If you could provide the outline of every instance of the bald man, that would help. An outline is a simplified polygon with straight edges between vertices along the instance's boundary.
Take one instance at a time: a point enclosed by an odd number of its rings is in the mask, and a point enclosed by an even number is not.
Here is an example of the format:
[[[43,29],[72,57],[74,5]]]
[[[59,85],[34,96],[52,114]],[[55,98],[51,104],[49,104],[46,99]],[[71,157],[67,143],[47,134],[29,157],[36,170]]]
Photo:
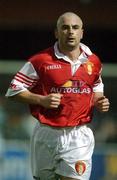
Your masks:
[[[102,66],[98,57],[85,45],[80,41],[83,37],[83,23],[81,19],[77,14],[71,12],[67,12],[58,17],[57,24],[55,31],[55,36],[57,40],[53,46],[32,56],[13,78],[6,94],[7,97],[23,102],[28,103],[30,108],[31,114],[38,120],[32,136],[31,145],[31,160],[33,178],[37,180],[89,180],[91,172],[92,162],[92,155],[94,148],[94,138],[92,130],[87,126],[92,120],[92,113],[95,106],[99,111],[106,112],[109,110],[109,100],[104,96],[103,87],[103,83],[101,77],[101,72]]]

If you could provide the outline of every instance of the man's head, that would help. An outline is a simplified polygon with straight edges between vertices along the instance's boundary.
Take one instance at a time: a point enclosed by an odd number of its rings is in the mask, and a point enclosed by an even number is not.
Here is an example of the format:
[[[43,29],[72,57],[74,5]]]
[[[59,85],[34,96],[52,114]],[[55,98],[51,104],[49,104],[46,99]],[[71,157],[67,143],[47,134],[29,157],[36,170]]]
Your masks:
[[[58,18],[57,23],[57,25],[55,33],[56,38],[58,39],[59,47],[60,49],[64,51],[65,50],[67,51],[75,49],[78,45],[79,47],[80,40],[82,39],[83,35],[83,23],[80,17],[74,13],[70,12],[67,12],[63,14]]]

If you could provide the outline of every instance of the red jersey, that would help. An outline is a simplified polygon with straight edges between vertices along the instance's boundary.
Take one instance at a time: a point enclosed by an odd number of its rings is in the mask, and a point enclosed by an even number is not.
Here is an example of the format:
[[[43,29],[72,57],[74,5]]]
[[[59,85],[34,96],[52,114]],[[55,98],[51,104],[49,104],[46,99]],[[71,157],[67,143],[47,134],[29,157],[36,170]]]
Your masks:
[[[92,118],[93,102],[93,87],[95,82],[99,79],[99,75],[101,67],[101,64],[99,60],[96,55],[93,54],[87,57],[87,61],[78,68],[76,72],[72,75],[71,71],[71,67],[70,63],[63,60],[64,59],[59,59],[54,55],[53,48],[50,48],[46,50],[35,56],[30,59],[30,61],[35,69],[40,78],[39,82],[38,83],[31,91],[38,94],[46,95],[52,93],[59,93],[63,94],[61,105],[56,109],[47,109],[43,107],[36,105],[31,105],[31,112],[33,116],[40,120],[41,123],[47,124],[53,126],[65,127],[68,126],[76,126],[90,122]]]
[[[58,108],[54,109],[47,109],[41,106],[31,104],[30,106],[31,114],[36,118],[42,123],[52,126],[59,127],[76,126],[88,123],[92,120],[93,106],[93,95],[95,91],[99,91],[100,91],[99,86],[96,90],[95,88],[100,82],[100,76],[101,64],[99,59],[94,53],[93,55],[85,45],[81,44],[82,53],[76,63],[71,62],[65,55],[65,57],[59,53],[52,47],[41,52],[35,55],[29,60],[28,65],[24,66],[16,75],[11,83],[11,85],[7,93],[7,96],[11,96],[16,94],[27,89],[34,93],[43,95],[47,95],[51,93],[59,93],[64,94],[62,98],[61,103]]]

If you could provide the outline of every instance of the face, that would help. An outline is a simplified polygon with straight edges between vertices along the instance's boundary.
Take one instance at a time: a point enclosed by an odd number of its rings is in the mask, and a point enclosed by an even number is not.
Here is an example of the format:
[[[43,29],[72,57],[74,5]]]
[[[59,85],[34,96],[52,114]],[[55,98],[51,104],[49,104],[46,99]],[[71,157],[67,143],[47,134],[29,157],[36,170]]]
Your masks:
[[[72,50],[78,47],[79,47],[80,40],[82,39],[83,35],[82,22],[80,18],[76,15],[71,13],[69,13],[64,15],[58,20],[57,29],[55,33],[57,40],[58,38],[59,48],[64,51],[65,50],[67,51]]]

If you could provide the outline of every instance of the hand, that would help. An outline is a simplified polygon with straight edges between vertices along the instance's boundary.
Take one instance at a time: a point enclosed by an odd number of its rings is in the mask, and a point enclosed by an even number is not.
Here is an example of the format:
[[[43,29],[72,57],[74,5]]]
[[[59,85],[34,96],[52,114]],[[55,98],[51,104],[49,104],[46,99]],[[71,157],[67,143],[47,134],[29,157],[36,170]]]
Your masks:
[[[104,96],[100,97],[99,97],[95,103],[96,108],[100,111],[103,112],[107,112],[109,109],[110,104],[108,99]]]
[[[61,100],[61,99],[63,95],[58,93],[54,93],[50,94],[46,96],[41,96],[40,105],[41,105],[46,108],[58,108],[59,104],[60,106]]]

